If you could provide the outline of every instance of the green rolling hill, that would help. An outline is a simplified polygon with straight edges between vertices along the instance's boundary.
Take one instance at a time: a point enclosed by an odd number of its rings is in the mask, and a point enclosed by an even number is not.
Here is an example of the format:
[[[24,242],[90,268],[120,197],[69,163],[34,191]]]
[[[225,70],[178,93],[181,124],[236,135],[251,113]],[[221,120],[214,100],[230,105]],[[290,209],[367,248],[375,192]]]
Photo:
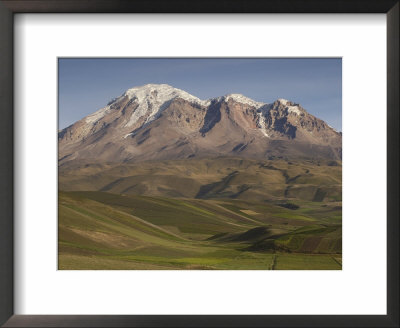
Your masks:
[[[213,199],[151,196],[142,196],[101,191],[59,191],[59,269],[277,269],[341,269],[341,210],[336,201],[314,201],[271,199],[267,201],[240,199],[230,197]]]

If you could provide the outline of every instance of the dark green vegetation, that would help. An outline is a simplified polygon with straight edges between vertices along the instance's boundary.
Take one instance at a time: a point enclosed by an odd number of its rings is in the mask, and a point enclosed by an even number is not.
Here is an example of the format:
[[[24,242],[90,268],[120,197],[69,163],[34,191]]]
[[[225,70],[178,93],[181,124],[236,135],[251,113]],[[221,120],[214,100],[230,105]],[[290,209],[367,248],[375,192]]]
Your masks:
[[[342,234],[341,213],[341,164],[308,161],[290,162],[283,160],[260,161],[221,158],[214,160],[198,160],[94,165],[83,163],[60,167],[60,189],[59,198],[59,269],[65,269],[307,269],[341,269]]]

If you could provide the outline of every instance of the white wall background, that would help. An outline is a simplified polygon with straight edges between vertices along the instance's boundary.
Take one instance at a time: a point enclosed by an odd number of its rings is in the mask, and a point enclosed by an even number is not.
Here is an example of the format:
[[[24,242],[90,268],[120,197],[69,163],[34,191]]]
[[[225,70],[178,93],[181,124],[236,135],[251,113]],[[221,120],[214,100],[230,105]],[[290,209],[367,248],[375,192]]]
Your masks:
[[[15,161],[16,165],[15,198],[15,254],[16,314],[386,314],[386,19],[384,15],[157,15],[110,15],[20,14],[15,17]],[[98,56],[129,57],[141,56],[290,57],[343,57],[343,271],[57,271],[57,56],[94,57]]]

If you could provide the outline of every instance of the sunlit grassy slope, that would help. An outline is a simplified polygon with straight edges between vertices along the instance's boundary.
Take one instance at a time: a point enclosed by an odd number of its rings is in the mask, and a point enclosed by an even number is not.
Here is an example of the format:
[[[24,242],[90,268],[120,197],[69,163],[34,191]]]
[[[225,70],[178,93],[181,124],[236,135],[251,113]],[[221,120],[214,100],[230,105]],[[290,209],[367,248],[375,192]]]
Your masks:
[[[341,208],[337,202],[309,201],[293,199],[250,200],[218,197],[214,199],[192,198],[178,198],[121,194],[99,191],[59,192],[59,269],[267,269],[341,269]]]
[[[334,201],[341,202],[341,163],[333,161],[311,160],[290,160],[279,159],[262,161],[249,159],[220,157],[211,159],[199,159],[195,158],[183,160],[136,163],[121,163],[95,164],[75,161],[61,165],[59,169],[59,186],[61,190],[70,191],[101,191],[119,194],[154,196],[176,198],[219,199],[236,199],[262,202],[271,200],[290,199],[313,202]]]

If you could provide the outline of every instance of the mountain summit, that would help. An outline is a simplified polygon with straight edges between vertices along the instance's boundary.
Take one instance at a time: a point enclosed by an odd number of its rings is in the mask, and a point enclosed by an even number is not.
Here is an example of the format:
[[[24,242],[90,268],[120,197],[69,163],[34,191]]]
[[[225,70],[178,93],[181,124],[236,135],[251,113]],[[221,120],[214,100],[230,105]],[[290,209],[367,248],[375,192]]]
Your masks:
[[[300,105],[285,99],[279,99],[269,104],[255,101],[240,94],[231,94],[206,100],[202,100],[184,91],[165,84],[148,84],[143,86],[129,89],[120,96],[109,102],[106,106],[59,132],[59,164],[72,160],[80,159],[99,162],[137,162],[151,160],[181,159],[195,157],[235,156],[261,159],[274,157],[297,158],[320,158],[341,159],[342,134],[336,131],[323,121],[310,114]]]

